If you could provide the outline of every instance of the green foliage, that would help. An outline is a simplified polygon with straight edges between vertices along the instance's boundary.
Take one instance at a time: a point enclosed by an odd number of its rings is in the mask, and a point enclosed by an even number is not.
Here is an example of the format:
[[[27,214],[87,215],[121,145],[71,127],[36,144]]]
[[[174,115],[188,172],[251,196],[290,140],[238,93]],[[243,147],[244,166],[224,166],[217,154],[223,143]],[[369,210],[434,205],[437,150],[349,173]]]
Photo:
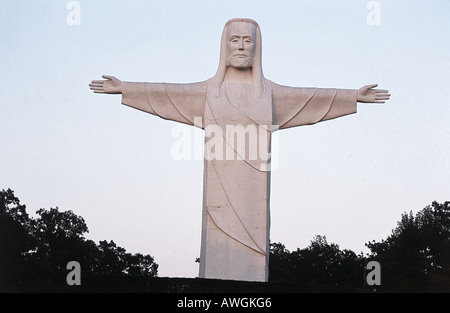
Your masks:
[[[30,218],[26,211],[26,206],[22,205],[11,189],[0,191],[0,290],[9,291],[19,291],[23,285],[30,286],[38,286],[46,289],[64,286],[67,273],[66,265],[71,261],[76,261],[80,263],[83,276],[111,275],[156,277],[158,266],[150,255],[135,254],[127,253],[125,249],[116,245],[113,241],[101,241],[98,245],[84,237],[88,231],[88,227],[84,219],[70,211],[62,212],[57,208],[37,210],[37,218]]]

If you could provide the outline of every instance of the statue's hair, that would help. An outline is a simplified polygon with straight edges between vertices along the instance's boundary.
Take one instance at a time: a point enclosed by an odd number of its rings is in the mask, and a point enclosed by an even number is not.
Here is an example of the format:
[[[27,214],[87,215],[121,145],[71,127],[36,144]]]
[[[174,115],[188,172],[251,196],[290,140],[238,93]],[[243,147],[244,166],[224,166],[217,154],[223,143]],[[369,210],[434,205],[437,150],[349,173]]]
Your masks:
[[[220,93],[220,89],[224,79],[227,67],[227,36],[228,26],[233,23],[240,22],[253,24],[256,28],[255,39],[256,48],[255,49],[252,69],[253,83],[253,99],[261,99],[270,90],[270,82],[264,78],[262,70],[262,45],[261,32],[258,24],[254,20],[245,18],[236,18],[228,21],[224,27],[221,40],[220,55],[219,67],[214,77],[209,80],[209,90],[213,96],[218,97]]]

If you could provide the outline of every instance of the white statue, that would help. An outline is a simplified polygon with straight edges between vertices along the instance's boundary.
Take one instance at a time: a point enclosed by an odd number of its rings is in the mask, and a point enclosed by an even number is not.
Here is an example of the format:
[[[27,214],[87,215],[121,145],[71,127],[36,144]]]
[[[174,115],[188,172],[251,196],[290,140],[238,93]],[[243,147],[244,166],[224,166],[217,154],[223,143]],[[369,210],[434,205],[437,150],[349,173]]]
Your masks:
[[[357,102],[382,103],[390,97],[387,90],[373,89],[378,85],[369,85],[356,90],[287,87],[279,85],[265,78],[262,71],[262,49],[260,28],[254,20],[238,18],[227,21],[222,35],[219,67],[215,76],[203,82],[182,84],[123,82],[112,76],[103,76],[106,80],[93,80],[89,87],[96,93],[122,94],[122,103],[165,119],[176,121],[205,129],[204,193],[203,197],[202,238],[199,277],[253,281],[268,281],[270,214],[270,150],[271,134],[274,130],[312,124],[355,113],[357,109]]]

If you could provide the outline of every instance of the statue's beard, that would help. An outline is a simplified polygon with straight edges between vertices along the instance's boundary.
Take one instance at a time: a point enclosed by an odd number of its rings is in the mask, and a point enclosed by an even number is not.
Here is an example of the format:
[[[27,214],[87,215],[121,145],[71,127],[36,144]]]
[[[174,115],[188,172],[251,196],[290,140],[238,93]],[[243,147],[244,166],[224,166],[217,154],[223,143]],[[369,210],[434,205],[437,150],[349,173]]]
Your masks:
[[[253,64],[253,57],[249,56],[244,56],[239,57],[235,55],[234,55],[227,57],[227,65],[235,68],[244,69],[251,68]]]

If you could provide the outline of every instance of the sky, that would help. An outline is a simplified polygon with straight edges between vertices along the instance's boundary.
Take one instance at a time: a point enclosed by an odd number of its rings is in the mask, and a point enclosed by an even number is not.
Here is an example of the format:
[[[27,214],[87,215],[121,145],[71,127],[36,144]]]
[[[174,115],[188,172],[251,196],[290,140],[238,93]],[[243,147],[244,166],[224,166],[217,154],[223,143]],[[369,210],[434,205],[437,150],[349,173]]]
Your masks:
[[[305,248],[317,233],[343,248],[366,253],[365,242],[386,239],[404,212],[417,212],[434,201],[450,201],[450,74],[450,0],[417,1],[407,0],[375,1],[355,0],[341,1],[307,0],[277,1],[155,1],[77,1],[23,0],[1,0],[0,5],[0,83],[2,94],[0,105],[0,189],[12,188],[31,214],[41,208],[59,207],[63,211],[70,210],[84,218],[89,228],[86,237],[95,241],[113,240],[129,252],[151,254],[159,265],[159,277],[197,277],[199,264],[193,261],[200,255],[203,163],[200,159],[176,160],[172,153],[179,125],[122,105],[120,95],[97,95],[89,90],[88,84],[107,73],[125,81],[168,82],[186,83],[206,80],[215,74],[218,64],[221,32],[228,19],[247,16],[259,22],[263,40],[263,67],[265,77],[279,84],[291,86],[355,89],[374,83],[393,94],[386,104],[358,104],[358,114],[312,125],[279,131],[279,165],[272,173],[271,200],[271,241],[284,243],[287,249]],[[185,126],[193,136],[202,136],[201,131]]]

